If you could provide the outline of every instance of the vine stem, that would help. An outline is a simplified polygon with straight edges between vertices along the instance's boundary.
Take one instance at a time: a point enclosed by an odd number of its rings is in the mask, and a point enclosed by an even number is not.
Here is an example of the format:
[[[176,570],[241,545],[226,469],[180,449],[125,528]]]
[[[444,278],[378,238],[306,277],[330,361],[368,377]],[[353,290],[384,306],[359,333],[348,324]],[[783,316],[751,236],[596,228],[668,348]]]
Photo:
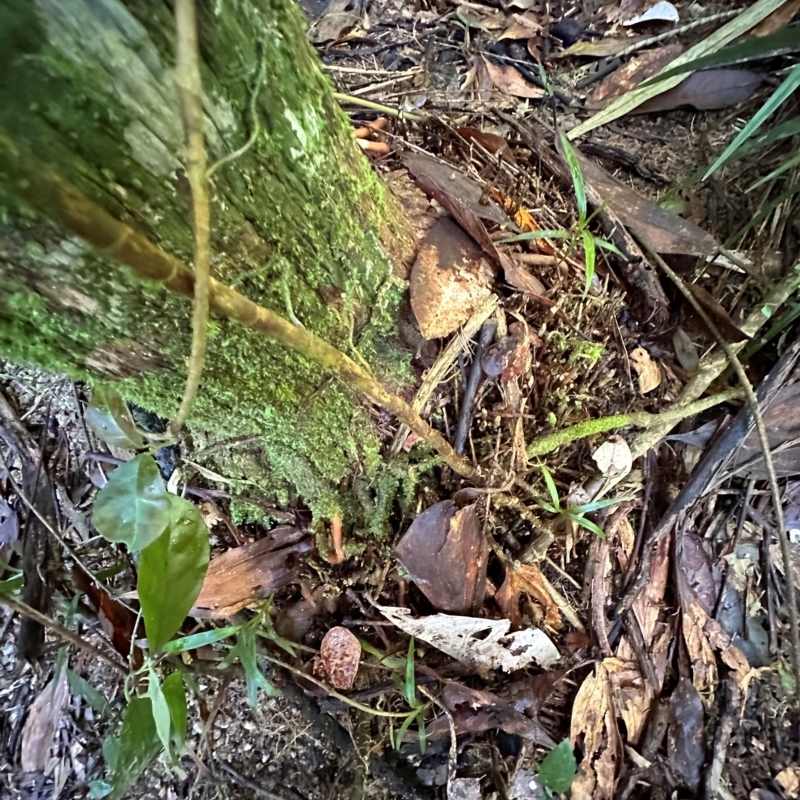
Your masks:
[[[791,643],[792,667],[795,685],[795,699],[800,705],[800,621],[798,615],[793,568],[786,530],[780,490],[765,424],[754,389],[735,350],[724,337],[677,273],[643,239],[642,244],[648,255],[670,279],[704,322],[725,354],[737,375],[750,407],[763,454],[776,520],[776,533],[781,551],[786,589]]]
[[[203,119],[202,94],[195,4],[194,0],[175,0],[175,15],[177,36],[175,81],[177,86],[186,143],[186,171],[191,190],[194,239],[194,297],[192,321],[192,343],[185,389],[179,409],[170,425],[171,433],[176,436],[185,423],[197,394],[206,357],[208,320],[210,300],[210,205],[208,193],[207,156],[202,128]]]

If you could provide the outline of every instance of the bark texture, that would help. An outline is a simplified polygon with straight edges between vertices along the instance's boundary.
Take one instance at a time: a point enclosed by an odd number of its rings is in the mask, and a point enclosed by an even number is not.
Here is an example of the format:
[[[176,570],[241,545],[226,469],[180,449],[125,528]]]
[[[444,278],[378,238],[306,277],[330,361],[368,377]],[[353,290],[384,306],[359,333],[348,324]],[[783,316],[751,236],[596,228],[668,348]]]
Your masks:
[[[395,326],[402,288],[391,267],[402,264],[409,246],[401,208],[386,191],[357,147],[305,37],[301,15],[293,0],[198,0],[207,150],[210,164],[242,147],[256,133],[252,147],[217,170],[212,177],[212,274],[260,303],[311,329],[347,353],[355,346],[380,378],[398,383],[406,379],[408,354],[396,347]],[[7,137],[27,148],[110,213],[188,263],[192,255],[190,194],[182,165],[183,133],[173,78],[174,26],[170,5],[160,0],[1,0],[0,5],[0,126]],[[139,279],[42,215],[36,202],[23,202],[7,163],[13,148],[0,152],[0,356],[83,377],[118,381],[127,397],[167,418],[174,413],[181,398],[190,343],[191,304]],[[354,469],[373,475],[380,459],[371,421],[355,399],[309,362],[226,319],[210,319],[209,357],[189,425],[226,437],[260,435],[258,448],[224,462],[236,478],[247,478],[277,491],[281,501],[294,489],[323,516],[340,510],[336,485]]]

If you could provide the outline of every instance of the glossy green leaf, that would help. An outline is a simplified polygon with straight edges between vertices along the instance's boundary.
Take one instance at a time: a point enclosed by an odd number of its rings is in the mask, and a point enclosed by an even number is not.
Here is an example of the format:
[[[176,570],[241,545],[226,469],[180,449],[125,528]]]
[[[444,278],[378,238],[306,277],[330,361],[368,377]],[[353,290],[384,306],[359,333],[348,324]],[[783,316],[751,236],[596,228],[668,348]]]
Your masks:
[[[67,673],[68,684],[73,693],[81,697],[87,702],[94,712],[101,714],[104,712],[108,702],[103,695],[83,678],[72,670],[68,668]]]
[[[604,532],[597,524],[581,515],[568,513],[566,516],[576,525],[584,528],[595,534],[601,540],[605,541],[606,537]]]
[[[166,752],[170,754],[170,710],[163,692],[159,677],[155,670],[151,667],[149,671],[149,676],[147,696],[150,698],[152,711],[158,737]]]
[[[800,64],[796,64],[782,83],[747,123],[744,127],[706,172],[703,179],[705,180],[727,162],[740,146],[750,138],[773,113],[791,96],[800,85]]]
[[[107,485],[100,490],[94,503],[93,522],[99,533],[109,541],[126,544],[130,550],[143,550],[163,533],[170,519],[170,496],[167,492],[154,458],[148,454],[142,454],[120,466],[111,473]]]
[[[117,740],[117,745],[108,748],[109,753],[115,752],[113,767],[107,776],[107,783],[113,787],[109,797],[113,800],[120,800],[161,750],[161,745],[156,728],[149,697],[133,697],[129,703],[124,716],[121,731]],[[104,755],[108,751],[104,742]]]
[[[622,258],[626,258],[623,252],[613,243],[605,239],[598,237],[594,237],[594,242],[596,246],[607,251],[614,253]]]
[[[241,629],[242,625],[236,625],[204,631],[186,636],[167,642],[162,649],[164,653],[175,653],[200,648],[223,640],[235,634]]]
[[[245,672],[248,702],[251,708],[255,708],[257,704],[258,689],[260,689],[270,696],[280,696],[280,692],[264,677],[258,666],[256,648],[256,632],[254,627],[248,626],[239,633],[236,646],[231,650],[238,658]]]
[[[540,466],[545,482],[556,512],[560,512],[560,502],[557,488],[549,470],[543,463]]]
[[[588,294],[591,287],[595,272],[596,258],[596,253],[595,240],[591,232],[587,230],[582,231],[585,259],[585,282],[584,295]]]
[[[158,652],[179,629],[200,593],[209,560],[208,533],[199,510],[187,500],[168,493],[169,515],[164,533],[141,552],[137,588],[151,654]]]
[[[20,571],[19,573],[8,579],[0,581],[0,595],[7,595],[18,591],[23,587],[24,579],[23,573]]]
[[[164,681],[162,691],[168,705],[171,723],[171,738],[178,753],[182,752],[185,743],[187,731],[187,708],[185,688],[182,673],[177,671],[170,674]]]
[[[554,792],[566,792],[570,789],[577,772],[577,766],[571,743],[567,740],[563,740],[560,744],[550,751],[543,761],[539,771],[539,780],[542,786]]]
[[[577,155],[569,140],[563,133],[559,132],[559,138],[565,159],[569,169],[573,185],[579,217],[579,224],[585,223],[587,216],[587,201],[585,185],[583,174],[578,161]]]
[[[145,443],[144,437],[137,429],[126,403],[114,387],[100,385],[94,388],[90,402],[84,414],[87,425],[103,440],[110,445],[121,448],[136,449],[142,448]]]

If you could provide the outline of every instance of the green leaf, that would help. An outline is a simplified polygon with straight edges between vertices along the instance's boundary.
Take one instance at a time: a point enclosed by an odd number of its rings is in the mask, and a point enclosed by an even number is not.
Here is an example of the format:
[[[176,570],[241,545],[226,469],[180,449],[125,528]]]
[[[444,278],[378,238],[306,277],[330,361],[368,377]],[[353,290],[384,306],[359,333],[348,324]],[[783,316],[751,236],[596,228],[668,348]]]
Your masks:
[[[171,723],[171,737],[178,753],[182,752],[185,743],[187,731],[187,709],[186,696],[182,673],[176,670],[164,680],[162,691],[168,705]]]
[[[542,472],[548,491],[555,507],[555,513],[560,513],[561,507],[557,488],[553,478],[548,468],[544,464],[540,464],[540,468]]]
[[[415,667],[414,658],[415,645],[413,635],[409,642],[408,654],[407,654],[405,671],[404,694],[405,698],[409,705],[413,707],[415,705],[416,697]]]
[[[242,625],[233,625],[201,632],[182,637],[168,642],[162,648],[163,652],[168,653],[175,653],[199,648],[225,639],[237,633],[242,627]]]
[[[571,234],[567,230],[554,230],[546,229],[542,230],[531,231],[515,235],[499,240],[497,244],[507,244],[522,241],[541,239],[567,239]]]
[[[187,500],[168,493],[169,514],[168,524],[162,535],[141,552],[137,588],[151,655],[159,651],[179,629],[199,594],[208,565],[209,557],[208,533],[199,510]]]
[[[420,753],[424,755],[427,744],[427,734],[425,726],[424,713],[424,708],[421,708],[417,714],[418,734],[418,738],[420,750]]]
[[[93,522],[99,533],[109,541],[126,544],[130,550],[143,550],[162,534],[170,521],[170,500],[154,458],[148,454],[142,454],[120,466],[112,472],[106,485],[100,490],[94,503]]]
[[[97,714],[101,714],[104,712],[108,702],[105,697],[82,677],[70,669],[67,669],[67,676],[68,683],[73,693],[82,697]]]
[[[605,541],[606,537],[604,532],[597,524],[590,520],[579,514],[567,513],[566,516],[576,525],[584,528],[595,534],[601,540]]]
[[[796,153],[795,156],[787,159],[767,175],[759,179],[746,189],[746,193],[751,191],[781,175],[784,172],[800,164],[800,153]]]
[[[102,745],[102,750],[106,765],[108,771],[114,771],[119,763],[120,739],[118,736],[107,736]]]
[[[586,220],[587,214],[587,200],[584,179],[577,156],[569,140],[563,133],[559,132],[559,138],[565,159],[569,168],[570,173],[573,184],[579,216],[579,224],[583,224]]]
[[[149,671],[149,679],[147,695],[150,698],[153,716],[158,737],[165,751],[170,754],[170,710],[162,690],[159,677],[152,666]]]
[[[596,254],[595,240],[590,231],[584,229],[582,233],[585,257],[585,281],[584,296],[587,295],[591,287],[595,272]]]
[[[399,750],[410,725],[413,722],[417,715],[417,711],[413,711],[405,717],[395,737],[394,744],[395,749]]]
[[[594,242],[597,247],[606,250],[615,254],[622,258],[626,258],[623,252],[613,243],[605,239],[598,237],[594,237]]]
[[[624,495],[611,498],[607,498],[580,504],[570,507],[571,512],[577,514],[585,514],[625,502],[634,498],[630,495]]]
[[[8,579],[0,581],[0,595],[8,595],[18,591],[23,587],[24,579],[23,573],[20,571],[19,573]]]
[[[111,785],[106,782],[101,780],[91,781],[89,785],[90,789],[88,796],[89,800],[100,800],[108,796],[112,792],[113,788]]]
[[[538,777],[542,786],[554,792],[568,792],[577,773],[577,766],[571,743],[567,740],[563,740],[545,757],[540,768]]]
[[[121,732],[118,737],[113,767],[107,777],[107,781],[113,788],[110,796],[112,800],[120,800],[161,750],[161,744],[156,728],[149,697],[133,697],[129,703],[124,715]],[[107,749],[104,742],[104,755]]]
[[[100,385],[94,388],[90,402],[84,414],[87,425],[102,439],[107,443],[116,447],[131,449],[138,449],[144,447],[145,441],[141,433],[137,430],[127,405],[114,387]]]
[[[377,658],[380,664],[390,669],[404,669],[406,662],[406,658],[404,657],[386,655],[372,645],[361,637],[357,637],[362,648],[365,652]]]
[[[706,172],[702,179],[705,180],[727,162],[736,151],[783,103],[800,85],[800,64],[797,64],[789,73],[784,81],[767,100]]]
[[[258,667],[256,649],[256,632],[254,627],[248,626],[241,631],[237,638],[237,643],[233,651],[237,655],[245,673],[247,689],[248,702],[252,709],[256,707],[258,691],[260,689],[270,696],[280,696],[280,692],[265,678]]]

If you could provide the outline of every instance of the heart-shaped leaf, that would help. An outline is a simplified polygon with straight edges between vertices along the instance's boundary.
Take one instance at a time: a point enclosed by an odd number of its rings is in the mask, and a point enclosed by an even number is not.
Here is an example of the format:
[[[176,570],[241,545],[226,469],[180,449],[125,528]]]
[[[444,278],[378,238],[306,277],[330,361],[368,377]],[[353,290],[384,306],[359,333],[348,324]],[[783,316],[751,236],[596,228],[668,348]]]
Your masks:
[[[107,484],[98,494],[94,504],[93,521],[98,532],[109,541],[126,544],[130,550],[142,550],[159,537],[165,530],[170,520],[170,496],[167,492],[155,461],[150,454],[141,454],[117,468],[110,476]]]
[[[167,527],[163,534],[141,552],[137,588],[151,654],[156,653],[180,627],[199,594],[209,561],[208,533],[200,513],[194,505],[180,497],[167,495],[169,507]]]
[[[144,446],[144,437],[137,429],[126,403],[118,392],[114,388],[100,385],[93,390],[91,400],[84,414],[87,425],[102,439],[107,443],[116,447],[132,449],[137,449]]]

